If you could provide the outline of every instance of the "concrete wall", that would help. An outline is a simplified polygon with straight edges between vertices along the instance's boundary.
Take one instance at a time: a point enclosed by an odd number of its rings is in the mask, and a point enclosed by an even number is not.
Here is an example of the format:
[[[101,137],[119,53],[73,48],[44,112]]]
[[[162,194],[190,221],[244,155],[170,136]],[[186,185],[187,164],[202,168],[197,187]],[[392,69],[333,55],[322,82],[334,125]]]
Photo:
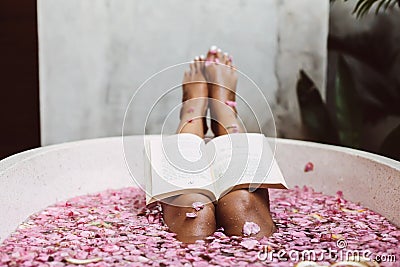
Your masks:
[[[89,138],[120,135],[125,111],[128,103],[135,90],[150,76],[166,67],[191,60],[196,55],[205,54],[210,45],[214,44],[234,55],[235,64],[259,86],[273,110],[279,136],[301,138],[297,102],[294,87],[299,69],[304,67],[315,80],[320,88],[324,88],[325,79],[329,0],[221,0],[217,1],[151,0],[38,0],[41,114],[42,145]],[[147,110],[154,102],[154,97],[162,95],[167,89],[160,77],[140,99],[140,105],[136,105],[126,132],[130,134],[142,134]],[[248,81],[240,77],[239,92],[259,115],[262,128],[272,130],[273,117],[265,111],[265,104]],[[156,133],[165,118],[165,112],[160,108],[146,127],[149,133]],[[248,109],[241,108],[241,113],[249,129],[257,128]],[[181,80],[181,73],[176,68],[167,79],[177,85]],[[166,106],[173,106],[179,103],[181,96],[176,97],[168,96]],[[167,121],[168,130],[176,127],[178,117]]]

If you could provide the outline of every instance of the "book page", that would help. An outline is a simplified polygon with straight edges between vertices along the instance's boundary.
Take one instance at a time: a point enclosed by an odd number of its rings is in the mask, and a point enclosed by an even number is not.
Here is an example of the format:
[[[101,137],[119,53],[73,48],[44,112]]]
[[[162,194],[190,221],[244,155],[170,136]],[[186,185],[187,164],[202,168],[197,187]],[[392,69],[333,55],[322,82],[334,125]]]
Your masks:
[[[286,184],[277,164],[276,163],[266,138],[261,134],[234,134],[222,136],[214,139],[206,146],[214,146],[216,153],[212,168],[213,175],[216,182],[216,189],[217,197],[221,194],[229,190],[238,185],[247,185],[247,189],[251,185],[252,188],[263,187],[270,187],[287,188]]]
[[[200,191],[205,190],[213,192],[214,190],[210,169],[211,163],[206,154],[206,149],[204,141],[198,136],[191,134],[178,134],[150,141],[151,167],[152,185],[151,193],[152,197],[172,195],[180,194],[186,190],[197,189]]]

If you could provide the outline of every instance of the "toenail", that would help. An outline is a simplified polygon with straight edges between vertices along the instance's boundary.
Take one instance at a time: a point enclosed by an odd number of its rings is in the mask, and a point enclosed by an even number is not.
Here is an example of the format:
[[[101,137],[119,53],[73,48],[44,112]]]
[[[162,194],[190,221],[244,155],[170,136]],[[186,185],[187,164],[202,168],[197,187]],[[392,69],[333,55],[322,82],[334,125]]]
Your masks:
[[[233,56],[230,55],[229,57],[229,61],[231,61],[232,63],[233,59]]]
[[[217,52],[217,47],[215,46],[211,46],[210,50],[209,51],[210,54],[216,54]]]
[[[202,55],[201,54],[200,59],[204,60],[206,58],[204,57],[206,56]]]
[[[214,62],[215,60],[215,63],[220,63],[219,59],[217,58],[215,58]]]
[[[228,53],[226,52],[224,52],[224,56],[228,56]]]
[[[195,60],[199,60],[199,56],[197,56],[196,55]]]
[[[222,51],[219,47],[217,50],[218,53],[221,53]]]

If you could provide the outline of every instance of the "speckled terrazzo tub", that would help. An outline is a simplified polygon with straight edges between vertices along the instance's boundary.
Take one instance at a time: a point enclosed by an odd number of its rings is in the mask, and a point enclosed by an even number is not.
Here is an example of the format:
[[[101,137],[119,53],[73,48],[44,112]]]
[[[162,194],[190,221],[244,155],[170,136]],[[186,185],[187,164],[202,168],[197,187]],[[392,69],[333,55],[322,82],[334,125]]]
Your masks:
[[[41,148],[14,155],[0,162],[0,183],[2,191],[0,197],[0,244],[21,223],[30,215],[54,203],[77,196],[112,189],[136,186],[126,166],[121,138],[106,138],[64,144]],[[396,226],[400,226],[400,163],[396,161],[376,155],[359,151],[338,147],[300,141],[276,139],[276,157],[289,186],[309,186],[328,195],[334,195],[339,191],[343,192],[346,199],[355,202],[384,216]],[[135,174],[143,173],[143,136],[138,136],[125,137],[125,147],[130,149],[127,158],[130,162],[130,166],[135,169]],[[312,171],[305,172],[304,168],[310,161],[314,167]]]

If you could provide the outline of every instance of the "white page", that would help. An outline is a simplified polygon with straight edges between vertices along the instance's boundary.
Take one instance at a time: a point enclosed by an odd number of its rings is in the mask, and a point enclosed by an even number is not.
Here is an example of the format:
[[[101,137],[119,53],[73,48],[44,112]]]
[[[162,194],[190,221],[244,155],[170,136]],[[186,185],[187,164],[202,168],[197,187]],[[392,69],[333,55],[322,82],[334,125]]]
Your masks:
[[[276,163],[266,138],[261,134],[246,134],[235,134],[227,135],[216,138],[206,146],[215,146],[216,154],[215,160],[212,167],[214,177],[217,181],[216,186],[218,195],[230,188],[239,184],[250,184],[254,187],[265,184],[275,184],[279,187],[287,187],[279,167]]]
[[[155,196],[171,192],[189,189],[205,189],[213,192],[212,180],[209,167],[211,165],[205,153],[205,142],[199,137],[192,134],[180,134],[171,136],[156,140],[152,140],[150,144],[152,183],[152,195]]]

